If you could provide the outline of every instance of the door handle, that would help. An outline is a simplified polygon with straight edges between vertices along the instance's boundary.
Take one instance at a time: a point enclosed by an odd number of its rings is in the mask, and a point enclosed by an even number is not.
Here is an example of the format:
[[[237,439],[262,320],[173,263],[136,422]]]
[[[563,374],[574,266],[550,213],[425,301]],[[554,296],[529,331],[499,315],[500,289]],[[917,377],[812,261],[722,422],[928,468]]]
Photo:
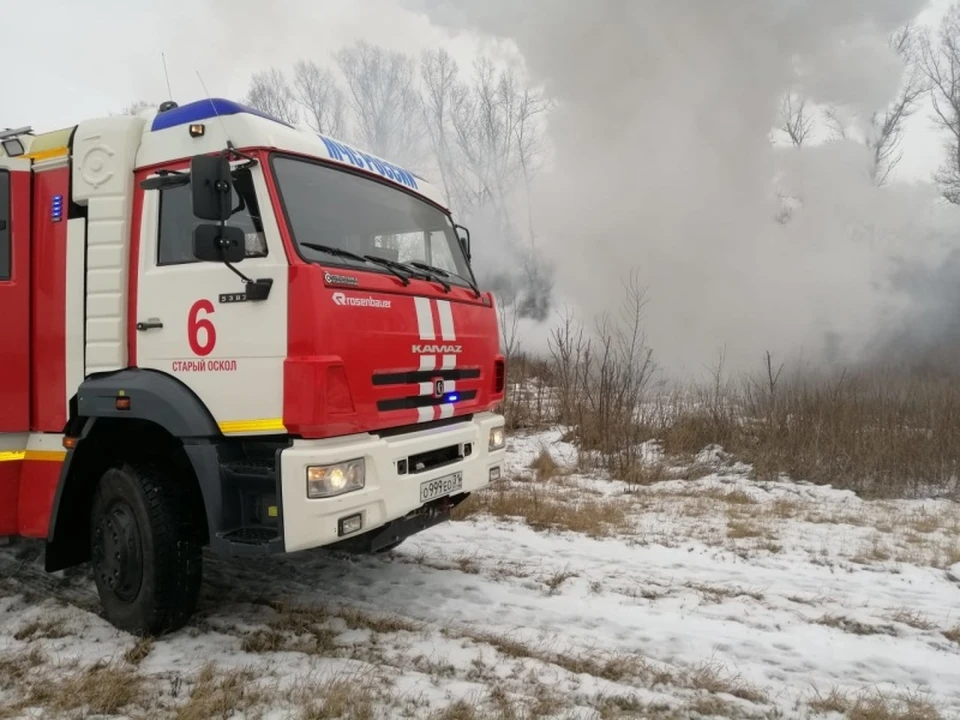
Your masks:
[[[143,321],[138,322],[136,326],[138,331],[143,331],[151,329],[158,329],[163,327],[163,323],[156,319],[151,319],[145,322]]]

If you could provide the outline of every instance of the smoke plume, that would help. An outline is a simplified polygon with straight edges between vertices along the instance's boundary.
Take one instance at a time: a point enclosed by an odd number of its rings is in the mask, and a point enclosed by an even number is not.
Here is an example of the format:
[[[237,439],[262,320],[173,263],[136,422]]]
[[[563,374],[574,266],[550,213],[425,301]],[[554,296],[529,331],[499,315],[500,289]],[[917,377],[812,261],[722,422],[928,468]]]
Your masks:
[[[531,76],[558,102],[548,122],[553,165],[537,179],[534,202],[543,238],[541,248],[554,272],[557,296],[586,319],[617,308],[622,296],[622,279],[636,267],[647,289],[646,324],[648,339],[662,365],[676,371],[701,369],[724,346],[729,367],[755,366],[764,351],[822,361],[857,361],[903,323],[914,323],[909,342],[933,336],[946,314],[916,273],[945,272],[957,210],[937,205],[937,190],[930,186],[875,185],[871,176],[871,151],[856,139],[796,147],[770,142],[784,94],[794,89],[815,103],[836,104],[867,117],[893,100],[902,80],[903,64],[886,42],[889,34],[924,10],[924,0],[768,0],[684,0],[404,0],[406,6],[449,28],[467,29],[515,42]]]

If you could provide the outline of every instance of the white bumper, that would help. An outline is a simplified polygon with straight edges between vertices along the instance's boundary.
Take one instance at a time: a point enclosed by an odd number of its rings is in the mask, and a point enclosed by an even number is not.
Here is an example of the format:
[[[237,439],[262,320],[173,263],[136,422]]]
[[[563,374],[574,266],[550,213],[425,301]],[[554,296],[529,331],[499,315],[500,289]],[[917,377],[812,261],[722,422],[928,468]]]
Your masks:
[[[367,433],[322,440],[296,440],[292,446],[282,451],[280,461],[282,500],[282,518],[285,552],[292,552],[326,545],[376,529],[421,507],[421,484],[457,473],[462,473],[462,486],[449,494],[478,491],[489,484],[492,469],[501,470],[505,457],[505,449],[488,450],[491,429],[504,426],[503,416],[492,413],[481,413],[462,423],[382,438]],[[307,467],[314,465],[326,465],[361,458],[365,460],[365,487],[333,498],[309,499],[307,495]],[[407,474],[398,474],[397,461],[416,454],[470,442],[471,452],[465,458],[419,474],[409,467]],[[339,520],[357,514],[362,516],[362,529],[349,535],[339,534]]]

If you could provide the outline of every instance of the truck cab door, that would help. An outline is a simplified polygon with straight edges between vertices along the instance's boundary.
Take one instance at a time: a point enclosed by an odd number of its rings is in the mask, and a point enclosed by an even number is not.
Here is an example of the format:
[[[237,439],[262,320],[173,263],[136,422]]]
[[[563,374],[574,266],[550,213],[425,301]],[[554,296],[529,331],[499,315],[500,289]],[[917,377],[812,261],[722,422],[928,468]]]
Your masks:
[[[31,189],[31,170],[30,161],[18,158],[0,157],[0,312],[2,316],[3,340],[0,347],[0,433],[28,433],[30,428],[30,293]]]
[[[186,384],[202,401],[225,434],[256,434],[283,433],[283,367],[287,351],[287,310],[288,264],[261,170],[257,167],[235,171],[232,207],[240,208],[227,223],[243,230],[246,237],[247,256],[234,267],[252,280],[272,279],[269,296],[258,301],[244,297],[245,283],[224,263],[199,261],[193,254],[193,229],[204,222],[193,215],[190,185],[138,192],[143,192],[132,351],[136,366],[158,370]]]

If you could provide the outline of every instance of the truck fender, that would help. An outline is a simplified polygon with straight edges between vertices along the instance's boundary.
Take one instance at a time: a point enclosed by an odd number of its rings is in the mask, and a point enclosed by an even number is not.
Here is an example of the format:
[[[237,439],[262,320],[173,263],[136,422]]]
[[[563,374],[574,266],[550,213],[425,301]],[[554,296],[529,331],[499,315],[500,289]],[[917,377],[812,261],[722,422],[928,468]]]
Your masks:
[[[184,450],[197,478],[210,532],[219,524],[221,505],[217,440],[220,435],[219,427],[201,400],[185,385],[173,377],[156,371],[132,368],[105,375],[92,377],[82,383],[76,397],[76,409],[70,425],[83,424],[72,429],[77,445],[68,451],[62,465],[52,505],[47,537],[46,571],[59,570],[86,561],[88,553],[85,540],[77,537],[78,525],[85,526],[86,518],[73,518],[59,514],[61,506],[71,507],[86,494],[90,487],[79,488],[75,482],[68,484],[78,453],[83,457],[84,442],[91,436],[99,421],[133,419],[146,421],[164,430],[172,437],[183,441]],[[128,409],[118,409],[117,397],[130,399]],[[85,478],[86,483],[94,482],[94,478]]]
[[[175,438],[210,437],[220,434],[218,425],[202,401],[191,389],[174,377],[158,371],[135,368],[130,368],[109,374],[91,377],[82,383],[77,394],[77,416],[88,418],[132,418],[150,421],[162,427]],[[127,409],[119,409],[116,402],[119,397],[128,398],[129,405]]]

